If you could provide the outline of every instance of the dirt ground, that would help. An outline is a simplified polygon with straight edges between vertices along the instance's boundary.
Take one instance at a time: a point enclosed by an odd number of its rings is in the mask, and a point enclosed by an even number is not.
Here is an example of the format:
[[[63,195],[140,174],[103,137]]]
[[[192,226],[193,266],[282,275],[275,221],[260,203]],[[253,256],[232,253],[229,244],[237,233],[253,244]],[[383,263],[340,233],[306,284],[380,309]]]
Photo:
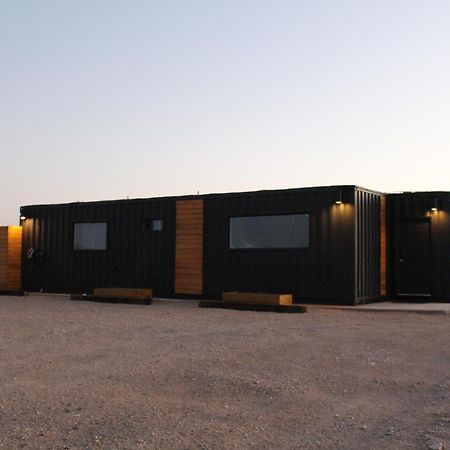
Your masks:
[[[445,449],[450,447],[450,316],[401,313],[362,313],[333,310],[318,310],[296,315],[199,309],[195,303],[166,302],[145,306],[120,305],[77,302],[55,297],[0,297],[0,448],[65,449],[101,448],[114,449],[223,449],[227,448],[290,449],[427,449],[433,443],[443,443]]]

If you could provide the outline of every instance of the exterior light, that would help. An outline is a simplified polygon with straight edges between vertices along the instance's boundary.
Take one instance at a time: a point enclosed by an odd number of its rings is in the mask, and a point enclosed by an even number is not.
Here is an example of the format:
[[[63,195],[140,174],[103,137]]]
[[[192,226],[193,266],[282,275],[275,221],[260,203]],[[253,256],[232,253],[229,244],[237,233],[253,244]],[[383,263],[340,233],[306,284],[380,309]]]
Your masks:
[[[431,211],[433,212],[437,212],[439,208],[438,207],[438,200],[439,199],[435,198],[433,204],[432,208],[431,206]]]
[[[22,215],[21,217],[20,215],[20,220],[26,220],[26,217]]]
[[[335,200],[335,204],[338,205],[342,205],[343,203],[342,195],[342,191],[340,190],[339,190],[336,196]]]

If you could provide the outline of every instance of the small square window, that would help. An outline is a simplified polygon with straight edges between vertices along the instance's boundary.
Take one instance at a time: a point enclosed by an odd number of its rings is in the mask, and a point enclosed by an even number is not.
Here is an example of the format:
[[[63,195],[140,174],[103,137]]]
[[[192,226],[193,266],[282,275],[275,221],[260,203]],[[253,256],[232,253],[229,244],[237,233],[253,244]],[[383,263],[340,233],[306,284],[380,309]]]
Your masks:
[[[162,231],[163,229],[163,220],[159,219],[153,219],[152,224],[152,230],[155,231]]]

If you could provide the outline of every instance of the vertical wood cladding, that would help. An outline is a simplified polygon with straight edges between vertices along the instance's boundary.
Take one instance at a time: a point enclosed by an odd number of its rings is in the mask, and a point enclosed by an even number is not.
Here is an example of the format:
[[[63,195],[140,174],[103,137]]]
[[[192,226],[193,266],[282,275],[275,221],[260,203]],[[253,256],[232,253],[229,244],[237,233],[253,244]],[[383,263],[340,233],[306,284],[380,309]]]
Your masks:
[[[0,227],[0,290],[5,291],[9,290],[8,287],[8,227]]]
[[[386,196],[383,195],[380,199],[380,296],[387,296],[387,237],[386,214]]]
[[[21,253],[22,229],[19,225],[12,227],[0,227],[0,291],[17,291],[21,290]]]
[[[176,234],[175,267],[175,293],[180,294],[202,294],[203,290],[203,200],[185,200],[176,202]]]

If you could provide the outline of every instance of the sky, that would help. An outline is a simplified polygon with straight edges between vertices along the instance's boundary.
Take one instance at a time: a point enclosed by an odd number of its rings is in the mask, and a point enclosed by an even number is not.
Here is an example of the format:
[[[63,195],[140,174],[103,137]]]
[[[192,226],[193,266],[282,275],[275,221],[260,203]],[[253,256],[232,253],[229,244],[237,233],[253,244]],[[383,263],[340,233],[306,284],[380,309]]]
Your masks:
[[[1,0],[0,5],[0,225],[17,224],[20,205],[156,196],[344,184],[355,184],[382,191],[450,190],[450,2],[446,0],[339,0],[158,0],[97,0],[93,1]]]

